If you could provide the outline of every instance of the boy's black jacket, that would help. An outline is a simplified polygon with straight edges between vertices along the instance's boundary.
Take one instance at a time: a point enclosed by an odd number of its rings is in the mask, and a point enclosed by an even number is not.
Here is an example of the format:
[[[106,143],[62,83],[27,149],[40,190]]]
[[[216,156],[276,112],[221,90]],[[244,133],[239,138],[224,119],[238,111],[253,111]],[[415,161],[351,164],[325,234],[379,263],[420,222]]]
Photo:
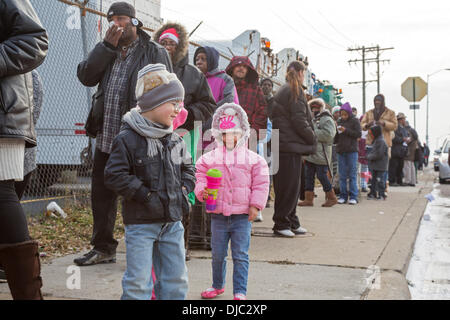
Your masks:
[[[385,141],[383,136],[381,127],[377,126],[370,127],[370,130],[374,137],[374,141],[370,150],[367,155],[369,169],[377,171],[387,171],[388,169],[389,158],[388,155],[388,147]]]
[[[105,176],[105,185],[123,197],[123,216],[124,224],[137,224],[164,223],[180,221],[184,211],[185,215],[189,210],[188,194],[194,190],[195,184],[195,168],[186,151],[186,146],[182,139],[176,134],[171,134],[161,139],[163,146],[163,153],[151,158],[147,155],[147,140],[138,134],[127,124],[123,124],[120,133],[114,140],[112,150],[104,172]]]

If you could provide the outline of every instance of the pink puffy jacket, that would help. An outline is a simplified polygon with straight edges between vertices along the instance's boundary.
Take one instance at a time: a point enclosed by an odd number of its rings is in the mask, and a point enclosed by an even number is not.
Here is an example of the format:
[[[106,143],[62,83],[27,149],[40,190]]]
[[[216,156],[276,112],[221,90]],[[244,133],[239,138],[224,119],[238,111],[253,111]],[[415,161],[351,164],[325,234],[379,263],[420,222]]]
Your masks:
[[[246,146],[242,146],[232,151],[228,151],[224,146],[220,146],[212,151],[205,154],[196,163],[196,181],[195,193],[199,201],[203,202],[203,191],[207,184],[206,178],[206,174],[209,169],[219,169],[222,173],[222,178],[221,187],[218,192],[217,205],[217,209],[213,213],[221,213],[225,216],[229,216],[233,214],[248,214],[251,206],[255,207],[261,210],[265,208],[268,197],[269,189],[269,169],[267,163],[263,158],[247,148]]]
[[[203,202],[203,191],[207,185],[206,174],[209,169],[219,169],[222,173],[221,187],[218,192],[217,204],[217,208],[213,213],[220,213],[225,216],[229,216],[233,214],[248,214],[251,206],[255,207],[261,210],[265,208],[267,202],[270,182],[269,175],[269,169],[266,160],[246,147],[250,129],[245,111],[240,106],[233,104],[225,104],[216,110],[212,123],[213,135],[217,137],[218,146],[213,150],[203,155],[196,163],[196,181],[195,194],[199,201]],[[221,134],[217,129],[220,114],[224,110],[230,107],[239,111],[240,122],[243,128],[244,134],[233,151],[228,151],[219,139]]]

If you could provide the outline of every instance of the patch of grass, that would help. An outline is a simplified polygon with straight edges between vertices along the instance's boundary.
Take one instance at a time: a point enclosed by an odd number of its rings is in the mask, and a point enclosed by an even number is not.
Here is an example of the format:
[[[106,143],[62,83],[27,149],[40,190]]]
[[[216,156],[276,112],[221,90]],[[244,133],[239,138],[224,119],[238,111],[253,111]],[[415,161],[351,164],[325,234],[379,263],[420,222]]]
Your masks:
[[[90,243],[93,227],[93,220],[91,208],[80,206],[72,206],[72,207],[63,208],[67,215],[67,218],[41,216],[28,218],[28,225],[31,237],[39,242],[39,251],[42,255],[42,260],[46,261],[54,258],[77,253],[90,248]],[[124,237],[124,226],[121,214],[118,213],[115,227],[114,236],[117,240]]]

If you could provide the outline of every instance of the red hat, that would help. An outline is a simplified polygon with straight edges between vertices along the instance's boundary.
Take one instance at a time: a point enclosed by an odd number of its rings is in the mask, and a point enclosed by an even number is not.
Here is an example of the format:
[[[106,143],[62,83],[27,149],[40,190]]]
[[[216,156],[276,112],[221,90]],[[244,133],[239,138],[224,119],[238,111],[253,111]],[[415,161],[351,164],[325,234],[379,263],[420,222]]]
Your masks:
[[[161,35],[159,39],[159,43],[160,42],[165,39],[168,38],[174,41],[178,44],[179,42],[179,36],[175,28],[170,28],[166,30],[161,34]]]

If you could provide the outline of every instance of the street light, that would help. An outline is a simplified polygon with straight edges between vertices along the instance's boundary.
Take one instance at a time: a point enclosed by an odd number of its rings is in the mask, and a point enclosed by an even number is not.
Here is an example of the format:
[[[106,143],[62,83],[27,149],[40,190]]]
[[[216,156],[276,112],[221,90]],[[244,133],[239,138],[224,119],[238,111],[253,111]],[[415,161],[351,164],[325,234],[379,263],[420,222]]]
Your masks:
[[[426,119],[426,141],[428,147],[429,145],[429,136],[428,132],[429,116],[429,78],[434,75],[442,71],[450,71],[450,68],[444,68],[446,69],[441,69],[433,73],[427,75],[427,100]]]

